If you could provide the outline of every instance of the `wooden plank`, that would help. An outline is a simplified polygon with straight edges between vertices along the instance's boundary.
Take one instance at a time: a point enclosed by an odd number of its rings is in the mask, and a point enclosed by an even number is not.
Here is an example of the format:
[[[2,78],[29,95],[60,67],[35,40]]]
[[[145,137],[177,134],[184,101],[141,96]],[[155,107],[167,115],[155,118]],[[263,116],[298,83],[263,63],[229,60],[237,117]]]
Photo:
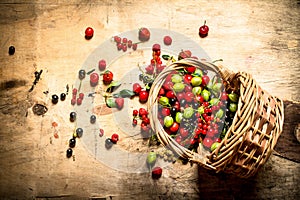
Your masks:
[[[0,129],[0,198],[7,199],[97,199],[244,199],[298,199],[300,188],[299,146],[293,135],[293,130],[299,120],[300,76],[299,43],[299,21],[300,15],[298,1],[241,1],[182,1],[172,0],[167,3],[161,0],[140,2],[136,1],[39,1],[8,1],[0,2],[0,63],[0,118],[2,122]],[[75,161],[65,158],[65,151],[73,128],[66,119],[72,108],[69,104],[69,96],[65,103],[53,106],[50,101],[51,94],[63,92],[67,83],[71,89],[78,70],[89,54],[103,42],[112,36],[128,30],[137,29],[142,26],[164,28],[184,34],[201,45],[213,60],[222,58],[225,65],[236,71],[246,71],[252,74],[259,84],[271,94],[290,101],[285,101],[285,118],[284,131],[279,139],[276,149],[283,157],[272,155],[256,176],[246,180],[226,174],[216,174],[195,165],[183,165],[177,162],[164,168],[163,177],[157,181],[152,180],[148,173],[130,174],[111,169],[94,158],[79,140],[74,151]],[[44,103],[48,108],[48,112],[42,116],[37,116],[32,113],[32,106],[36,103]],[[197,31],[205,19],[211,30],[207,38],[199,38]],[[88,41],[83,38],[83,31],[88,26],[92,26],[96,32],[94,38]],[[42,78],[32,92],[28,92],[34,80],[34,72],[43,69]],[[53,135],[54,131],[50,124],[55,120],[59,123],[59,138],[55,139]],[[14,56],[7,55],[9,45],[13,45],[17,48]],[[126,72],[126,68],[120,68],[118,78]],[[48,97],[42,92],[49,91]]]

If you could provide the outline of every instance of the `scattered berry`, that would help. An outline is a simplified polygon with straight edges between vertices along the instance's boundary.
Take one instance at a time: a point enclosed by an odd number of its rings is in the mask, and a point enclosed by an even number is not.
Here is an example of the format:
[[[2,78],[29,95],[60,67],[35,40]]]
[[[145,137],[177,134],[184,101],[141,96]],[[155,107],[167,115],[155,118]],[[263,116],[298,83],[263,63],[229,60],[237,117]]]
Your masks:
[[[75,138],[71,138],[69,141],[69,146],[70,148],[74,148],[76,144],[76,142]]]
[[[172,43],[172,38],[169,36],[165,36],[163,40],[165,45],[171,45]]]
[[[152,178],[155,179],[159,179],[161,177],[162,173],[162,168],[160,167],[154,167],[152,170]]]
[[[9,55],[14,55],[15,51],[15,47],[14,46],[10,46],[8,51]]]
[[[128,48],[131,48],[132,46],[132,40],[128,40],[127,44]]]
[[[135,94],[139,94],[142,88],[140,84],[138,83],[134,83],[133,86],[133,91]]]
[[[71,112],[70,115],[70,121],[72,122],[76,121],[77,114],[75,113],[77,112]]]
[[[152,47],[152,51],[160,51],[161,49],[160,45],[158,44],[154,44]]]
[[[142,104],[143,103],[147,102],[149,94],[148,91],[144,90],[142,90],[139,94],[139,100]]]
[[[91,74],[90,77],[90,83],[92,87],[95,87],[98,83],[99,79],[99,75],[95,72]]]
[[[103,75],[103,81],[105,85],[107,85],[111,83],[113,79],[113,73],[110,71],[108,70],[104,72]]]
[[[78,104],[76,105],[81,105],[82,103],[82,99],[81,98],[77,98],[76,103]]]
[[[82,101],[84,98],[84,93],[79,93],[79,97]]]
[[[137,112],[139,111],[135,109],[134,111],[133,109],[133,116],[137,116],[139,112]]]
[[[150,33],[149,29],[142,27],[144,28],[139,29],[139,31],[138,36],[140,41],[145,42],[149,40],[150,38]]]
[[[134,51],[137,50],[137,43],[133,43],[135,44],[132,44],[132,48]]]
[[[103,59],[99,61],[98,66],[99,70],[102,71],[106,69],[106,61]]]
[[[78,138],[82,137],[83,133],[83,129],[81,128],[77,128],[76,131],[76,135]]]
[[[84,79],[86,74],[85,70],[81,69],[83,70],[79,70],[78,75],[79,79],[82,80]]]
[[[94,124],[96,121],[96,116],[95,115],[91,115],[90,118],[90,123]]]
[[[99,129],[99,135],[101,138],[104,134],[104,130],[103,129]]]
[[[113,145],[113,144],[110,138],[107,138],[105,141],[105,145],[106,149],[110,149]]]
[[[119,97],[115,99],[115,102],[118,109],[121,110],[123,108],[124,104],[124,98],[120,97]]]
[[[70,147],[68,150],[67,148],[66,154],[67,158],[68,158],[72,157],[73,151]]]
[[[72,94],[76,96],[77,94],[77,90],[78,89],[74,88],[73,87]]]
[[[87,39],[91,39],[93,37],[94,31],[91,27],[87,27],[85,31],[85,38]]]
[[[59,99],[59,97],[55,94],[53,95],[52,96],[52,102],[53,104],[57,104]]]
[[[66,94],[65,93],[61,93],[60,96],[61,101],[64,101],[66,98]]]
[[[119,135],[115,133],[111,136],[111,139],[110,139],[112,143],[116,144],[119,139]]]
[[[137,119],[133,119],[132,125],[135,126],[136,126],[138,122],[137,123]]]
[[[209,27],[206,25],[206,21],[204,21],[204,25],[202,25],[199,29],[199,35],[202,39],[203,38],[207,36],[209,31]]]

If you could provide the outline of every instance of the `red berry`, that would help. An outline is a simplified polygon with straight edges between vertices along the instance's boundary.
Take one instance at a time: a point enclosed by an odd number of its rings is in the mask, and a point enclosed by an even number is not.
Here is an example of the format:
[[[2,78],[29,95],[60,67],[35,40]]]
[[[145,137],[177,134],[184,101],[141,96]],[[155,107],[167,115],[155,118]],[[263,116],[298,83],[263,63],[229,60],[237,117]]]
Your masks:
[[[165,107],[163,107],[161,112],[163,116],[169,116],[170,114],[170,109]]]
[[[189,84],[190,82],[191,84],[191,78],[192,80],[193,76],[189,74],[185,74],[187,75],[184,75],[184,82]]]
[[[148,65],[145,69],[147,74],[152,75],[154,72],[154,66],[152,65]]]
[[[150,119],[147,117],[145,117],[142,121],[142,123],[146,124],[146,125],[150,124]]]
[[[202,37],[202,38],[207,36],[209,31],[209,27],[206,25],[206,21],[204,21],[204,25],[202,25],[199,29],[199,36]]]
[[[221,95],[220,99],[223,101],[229,100],[228,99],[228,94],[226,92],[222,92]]]
[[[186,138],[189,134],[188,130],[184,128],[180,128],[180,130],[179,128],[180,134],[182,138]]]
[[[123,44],[122,47],[123,52],[126,52],[127,50],[127,45],[125,44]]]
[[[138,83],[134,83],[133,86],[133,91],[135,94],[139,94],[142,88],[140,84]]]
[[[77,105],[81,105],[82,103],[82,99],[81,98],[77,98]]]
[[[90,80],[91,86],[96,86],[98,83],[99,79],[99,75],[98,74],[94,72],[94,74],[93,72],[90,76]]]
[[[203,106],[206,107],[208,107],[209,106],[209,102],[203,102]]]
[[[142,27],[144,28],[139,29],[139,34],[138,32],[139,38],[139,40],[143,42],[148,41],[150,38],[150,31],[146,28]]]
[[[176,132],[177,132],[179,128],[179,124],[176,122],[174,122],[170,128],[169,128],[171,132],[175,133]]]
[[[144,90],[143,90],[141,91],[140,91],[139,96],[139,100],[142,104],[143,103],[147,102],[149,94],[148,91]]]
[[[223,141],[219,138],[217,138],[216,137],[215,142],[217,142],[221,143]]]
[[[128,40],[127,44],[128,48],[131,48],[132,46],[132,40]]]
[[[119,97],[115,99],[115,104],[116,102],[117,107],[119,110],[123,108],[124,104],[124,98],[120,97]]]
[[[162,96],[165,94],[165,90],[161,87],[159,91],[159,94],[157,95]]]
[[[207,137],[206,136],[203,140],[203,145],[208,148],[210,148],[213,142],[213,140],[211,138]]]
[[[187,72],[191,74],[195,72],[196,68],[197,67],[191,66],[189,66],[185,68]]]
[[[111,140],[115,145],[119,139],[119,135],[115,133],[111,136]]]
[[[114,40],[116,43],[120,43],[121,42],[121,38],[118,36],[114,36]]]
[[[138,122],[137,123],[137,119],[133,119],[132,124],[134,126],[136,126]]]
[[[155,52],[160,51],[161,48],[159,44],[154,44],[152,47],[152,51],[157,51]]]
[[[84,97],[84,93],[79,93],[79,97],[82,101]]]
[[[202,85],[205,86],[209,83],[210,79],[209,76],[205,75],[203,75],[202,78]]]
[[[94,31],[91,27],[87,27],[85,31],[85,36],[87,39],[91,39],[93,37]]]
[[[152,178],[155,179],[159,179],[161,177],[162,173],[162,168],[160,167],[154,167],[152,171]]]
[[[76,98],[77,97],[71,99],[71,105],[75,105],[76,103]]]
[[[186,51],[181,51],[179,54],[178,59],[180,60],[181,59],[190,58],[192,54],[190,50],[184,50]]]
[[[146,117],[148,115],[148,111],[144,108],[140,108],[139,111],[139,115],[140,117],[145,115]]]
[[[106,69],[106,61],[103,59],[99,61],[98,66],[99,70],[102,71]]]
[[[134,111],[133,109],[133,116],[137,116],[139,112],[137,112],[139,111],[135,109]]]
[[[175,93],[174,92],[170,90],[171,91],[169,91],[166,93],[166,97],[170,99],[173,98],[175,98]]]
[[[108,70],[104,72],[103,75],[103,80],[104,84],[108,85],[109,84],[112,82],[113,78],[113,73],[110,71]]]
[[[121,43],[117,43],[117,48],[118,50],[122,50],[123,46],[123,44]]]
[[[123,38],[122,41],[123,44],[126,44],[127,42],[127,38]]]
[[[169,36],[165,36],[163,40],[165,45],[171,45],[172,43],[172,38]]]
[[[103,129],[99,129],[99,135],[101,138],[104,134],[104,130]]]
[[[74,88],[73,87],[72,94],[76,96],[77,92],[77,90],[78,89]]]
[[[192,92],[186,92],[185,97],[186,101],[190,103],[191,102],[193,101],[194,95]]]
[[[132,44],[132,49],[135,51],[137,48],[137,43],[133,43],[135,44]]]

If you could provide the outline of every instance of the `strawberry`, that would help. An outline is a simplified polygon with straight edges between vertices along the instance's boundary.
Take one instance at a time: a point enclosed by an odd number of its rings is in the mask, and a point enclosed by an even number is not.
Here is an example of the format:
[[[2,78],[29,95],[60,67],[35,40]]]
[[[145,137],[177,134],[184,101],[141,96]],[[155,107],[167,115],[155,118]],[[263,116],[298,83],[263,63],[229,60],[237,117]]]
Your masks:
[[[123,108],[124,104],[124,98],[120,97],[119,97],[115,99],[115,103],[116,103],[118,109],[121,110]]]
[[[139,29],[139,34],[138,32],[139,38],[139,40],[143,42],[145,42],[149,40],[150,38],[150,32],[147,28],[143,27],[144,28]]]

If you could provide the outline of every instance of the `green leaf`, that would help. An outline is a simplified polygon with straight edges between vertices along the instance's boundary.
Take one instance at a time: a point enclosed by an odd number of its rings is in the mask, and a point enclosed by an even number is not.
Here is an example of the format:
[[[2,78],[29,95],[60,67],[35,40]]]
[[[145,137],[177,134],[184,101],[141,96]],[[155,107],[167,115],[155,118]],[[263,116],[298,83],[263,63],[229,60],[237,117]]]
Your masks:
[[[116,106],[115,99],[113,98],[107,98],[106,101],[106,105],[111,108],[115,108]]]
[[[118,81],[112,81],[109,85],[108,87],[113,87],[111,86],[115,87],[119,86],[122,84]]]
[[[112,95],[115,97],[130,98],[136,94],[131,90],[125,89],[121,90],[119,93]]]
[[[168,55],[162,55],[162,57],[163,59],[168,61],[170,58],[170,56]]]

